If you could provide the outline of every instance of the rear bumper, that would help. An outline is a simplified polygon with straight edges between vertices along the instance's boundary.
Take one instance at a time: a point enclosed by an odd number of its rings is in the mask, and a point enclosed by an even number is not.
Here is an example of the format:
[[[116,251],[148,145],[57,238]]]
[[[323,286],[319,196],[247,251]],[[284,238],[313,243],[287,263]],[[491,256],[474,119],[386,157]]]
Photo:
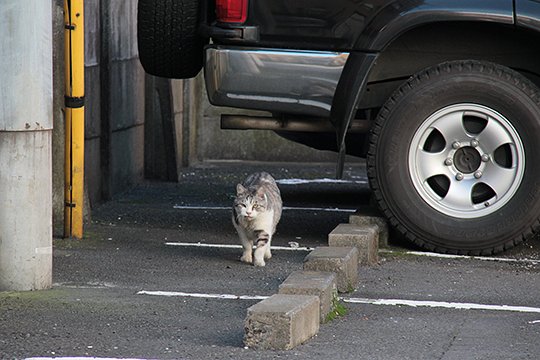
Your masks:
[[[301,51],[278,49],[259,49],[236,47],[211,46],[206,48],[205,74],[206,86],[210,102],[214,105],[261,110],[280,113],[286,113],[328,117],[330,113],[333,97],[344,66],[348,57],[348,53]]]

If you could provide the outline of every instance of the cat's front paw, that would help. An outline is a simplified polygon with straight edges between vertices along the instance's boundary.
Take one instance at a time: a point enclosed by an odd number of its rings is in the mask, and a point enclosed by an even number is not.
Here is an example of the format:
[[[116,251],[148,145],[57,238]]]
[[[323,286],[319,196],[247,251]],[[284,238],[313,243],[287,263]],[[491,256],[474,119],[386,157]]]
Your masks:
[[[254,262],[253,261],[252,256],[251,254],[244,254],[240,259],[241,262],[250,263]]]
[[[263,267],[265,266],[265,262],[264,259],[255,259],[253,263],[254,266],[258,266]]]

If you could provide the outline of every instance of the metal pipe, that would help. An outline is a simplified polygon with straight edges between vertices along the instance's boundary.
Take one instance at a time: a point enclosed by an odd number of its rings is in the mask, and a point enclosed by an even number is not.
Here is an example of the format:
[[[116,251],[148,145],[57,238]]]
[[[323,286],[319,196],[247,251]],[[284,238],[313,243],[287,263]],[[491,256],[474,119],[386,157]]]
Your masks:
[[[245,130],[249,129],[256,130],[266,130],[300,132],[323,132],[334,133],[336,130],[330,121],[325,118],[283,117],[279,118],[258,116],[230,115],[223,114],[221,117],[221,129],[238,129]],[[371,127],[371,121],[367,120],[352,120],[348,133],[367,133]]]
[[[65,180],[64,237],[82,239],[83,235],[84,182],[84,11],[83,0],[64,0],[65,42],[65,97],[66,101],[65,108]]]

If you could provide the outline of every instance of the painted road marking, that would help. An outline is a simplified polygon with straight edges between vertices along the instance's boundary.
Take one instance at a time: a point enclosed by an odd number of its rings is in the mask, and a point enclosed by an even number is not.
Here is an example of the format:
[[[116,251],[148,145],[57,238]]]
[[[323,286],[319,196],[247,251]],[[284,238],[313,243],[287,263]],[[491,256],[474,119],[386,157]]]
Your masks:
[[[216,244],[196,243],[174,242],[166,242],[165,245],[170,246],[196,247],[211,248],[223,248],[238,249],[242,249],[242,245],[226,244]],[[311,251],[315,248],[307,247],[297,247],[275,246],[271,246],[271,250],[299,251]]]
[[[432,257],[451,259],[470,259],[486,261],[504,262],[523,263],[528,263],[536,265],[540,264],[540,260],[523,258],[522,259],[514,258],[491,257],[473,256],[460,255],[442,254],[430,252],[410,251],[403,252],[399,251],[395,251],[384,249],[379,250],[380,253],[397,254],[401,254]]]
[[[25,360],[147,360],[145,359],[125,358],[108,358],[88,357],[34,357],[30,358],[26,358]]]
[[[317,212],[315,211],[330,212],[341,212],[354,213],[358,210],[354,209],[332,208],[306,207],[288,207],[286,206],[282,208],[285,211],[312,211]],[[182,210],[227,210],[231,211],[233,206],[201,206],[179,205],[174,205],[172,208]]]
[[[540,313],[540,308],[523,306],[499,305],[450,302],[428,301],[407,300],[399,299],[379,299],[357,298],[343,298],[342,300],[347,303],[376,305],[397,306],[424,307],[442,308],[468,310],[478,310],[501,311],[535,313]]]
[[[432,307],[433,308],[443,308],[463,310],[477,310],[500,311],[513,312],[536,313],[540,313],[540,308],[524,306],[499,305],[468,303],[411,300],[399,299],[380,299],[358,298],[348,298],[340,297],[340,299],[347,303],[356,304],[383,305],[388,306]],[[136,293],[139,295],[161,296],[170,297],[185,297],[211,299],[242,300],[264,300],[270,296],[256,296],[244,295],[222,294],[210,294],[163,291],[149,291],[143,290]]]
[[[428,252],[408,251],[395,251],[384,249],[379,249],[379,253],[386,254],[403,254],[417,256],[421,256],[451,259],[468,259],[484,261],[519,263],[528,263],[534,265],[540,264],[540,260],[523,258],[521,259],[512,258],[490,257],[456,255],[441,254]],[[165,245],[169,246],[215,248],[219,248],[242,249],[242,246],[238,244],[218,244],[179,242],[166,242]],[[296,247],[276,246],[272,246],[271,250],[300,251],[310,251],[314,250],[314,247]]]
[[[193,293],[182,292],[160,291],[148,291],[142,290],[137,293],[137,295],[150,295],[154,296],[177,297],[190,297],[194,298],[215,299],[241,300],[263,300],[268,298],[270,296],[257,296],[243,295],[221,294],[215,294]]]
[[[333,183],[362,184],[368,184],[367,180],[352,180],[332,179],[328,178],[314,179],[298,179],[292,178],[294,179],[276,179],[276,183],[284,185],[297,185],[313,183]]]

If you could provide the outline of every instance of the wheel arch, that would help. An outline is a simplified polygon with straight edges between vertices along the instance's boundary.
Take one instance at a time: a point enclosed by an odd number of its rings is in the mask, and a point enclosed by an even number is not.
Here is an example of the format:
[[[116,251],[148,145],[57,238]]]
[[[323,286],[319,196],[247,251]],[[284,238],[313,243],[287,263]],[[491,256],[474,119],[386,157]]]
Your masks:
[[[472,60],[487,61],[508,67],[523,74],[540,87],[540,64],[537,60],[540,56],[540,50],[537,45],[540,41],[540,34],[536,32],[506,24],[505,23],[470,22],[445,22],[424,24],[408,30],[392,40],[378,53],[377,60],[369,72],[365,91],[358,104],[359,109],[379,108],[399,86],[411,76],[427,68],[443,62],[457,60]]]
[[[373,52],[354,51],[350,54],[337,87],[331,111],[331,119],[336,128],[338,141],[338,148],[343,146],[348,126],[356,114],[358,109],[369,110],[374,114],[400,85],[414,74],[437,64],[454,60],[472,60],[487,61],[511,68],[521,73],[540,86],[540,63],[534,60],[540,58],[540,49],[537,45],[540,41],[540,33],[517,27],[507,22],[500,23],[483,21],[447,21],[418,24],[414,27],[407,28],[383,47],[381,51]]]
[[[358,50],[382,51],[397,38],[411,30],[429,24],[440,24],[448,22],[470,22],[470,21],[511,25],[515,23],[513,0],[491,0],[488,5],[482,1],[473,1],[463,2],[453,1],[427,2],[415,0],[390,1],[371,19],[365,29],[356,41],[354,48]]]
[[[439,35],[449,34],[447,30],[457,26],[478,26],[486,29],[481,32],[488,35],[487,29],[494,25],[501,29],[514,29],[514,8],[512,0],[494,0],[488,5],[484,2],[478,1],[470,2],[464,6],[462,2],[440,2],[430,3],[414,0],[391,1],[377,13],[357,39],[354,45],[337,87],[331,111],[331,120],[336,128],[338,145],[341,153],[345,153],[344,147],[347,128],[359,109],[371,109],[380,107],[397,87],[411,75],[434,64],[438,54],[441,63],[450,60],[467,59],[471,57],[449,58],[441,59],[440,54],[433,53],[423,61],[409,61],[407,70],[397,74],[387,70],[402,67],[403,59],[392,59],[392,55],[405,40],[409,41],[412,37],[420,35],[417,44],[427,43],[433,45],[438,43],[426,41],[430,34],[427,30],[435,30]],[[480,57],[479,60],[493,60]],[[459,48],[458,44],[451,49]],[[459,34],[465,34],[464,30]],[[536,74],[540,73],[538,68]]]

